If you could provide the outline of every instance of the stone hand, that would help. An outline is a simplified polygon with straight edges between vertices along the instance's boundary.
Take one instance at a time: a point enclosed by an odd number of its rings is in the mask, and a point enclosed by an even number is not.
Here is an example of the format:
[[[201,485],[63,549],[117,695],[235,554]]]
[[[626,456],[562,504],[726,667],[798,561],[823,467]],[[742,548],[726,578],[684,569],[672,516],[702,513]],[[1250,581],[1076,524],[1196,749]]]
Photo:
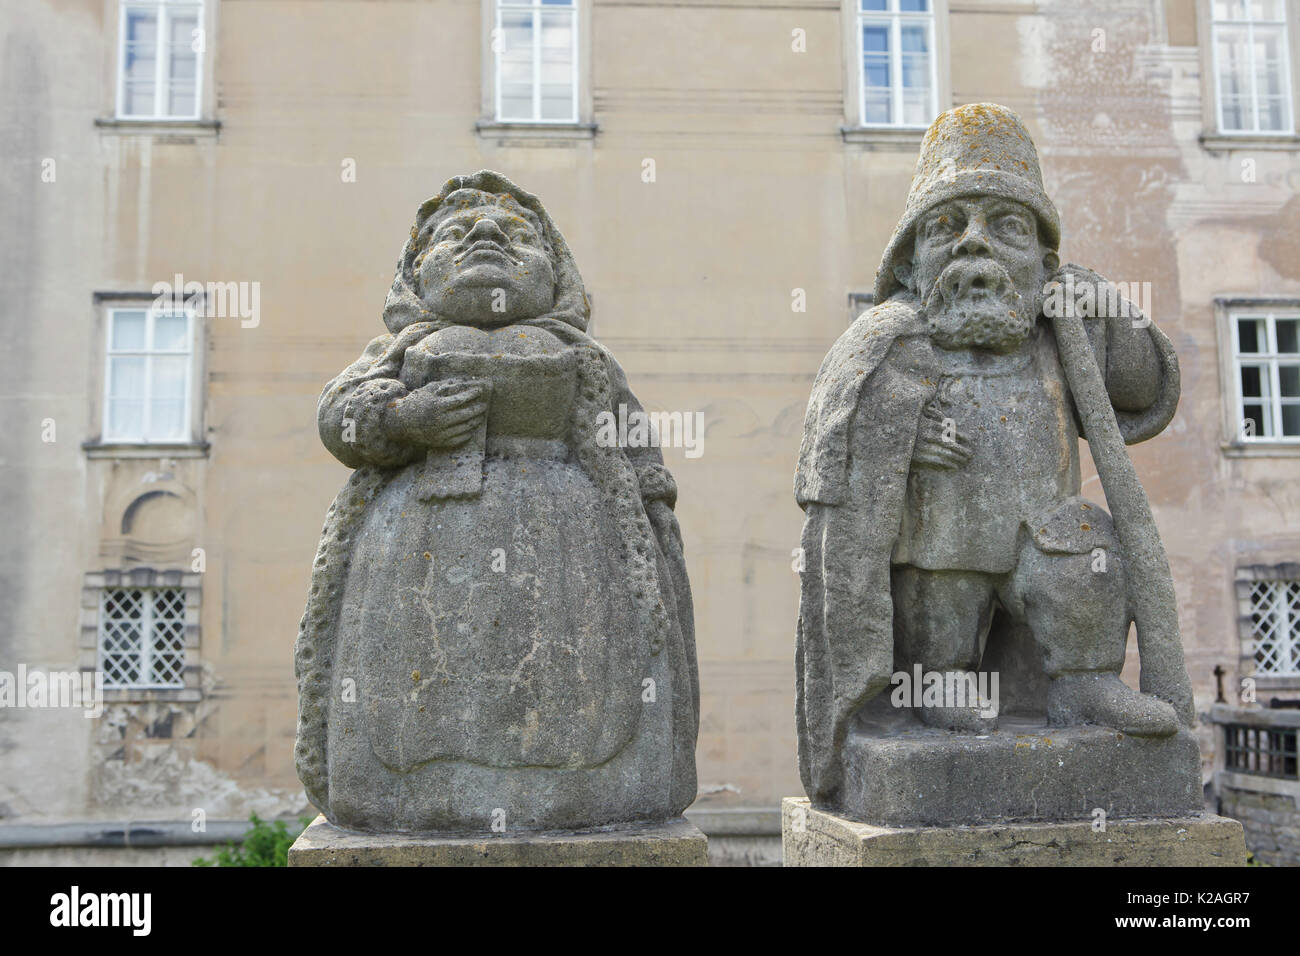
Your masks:
[[[958,433],[950,420],[946,421],[928,408],[922,416],[918,435],[913,452],[913,464],[920,466],[948,470],[959,468],[969,460],[973,452],[968,440]]]
[[[391,426],[397,437],[408,442],[432,448],[454,448],[466,443],[480,426],[489,406],[484,385],[459,382],[432,382],[399,399],[391,410]]]

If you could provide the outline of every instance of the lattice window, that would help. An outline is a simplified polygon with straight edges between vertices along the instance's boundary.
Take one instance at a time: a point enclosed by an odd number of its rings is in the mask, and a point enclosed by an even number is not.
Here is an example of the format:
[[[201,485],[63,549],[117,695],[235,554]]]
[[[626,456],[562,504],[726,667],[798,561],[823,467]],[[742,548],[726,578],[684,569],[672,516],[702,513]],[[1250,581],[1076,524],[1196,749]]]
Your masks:
[[[106,588],[101,592],[99,638],[99,665],[103,672],[106,688],[175,688],[183,686],[185,611],[184,589],[179,588]]]
[[[1225,724],[1225,769],[1257,775],[1286,779],[1297,779],[1297,729],[1292,727],[1262,728],[1238,724]]]
[[[1300,580],[1262,580],[1252,583],[1250,594],[1250,612],[1255,648],[1256,673],[1262,675],[1300,676]]]

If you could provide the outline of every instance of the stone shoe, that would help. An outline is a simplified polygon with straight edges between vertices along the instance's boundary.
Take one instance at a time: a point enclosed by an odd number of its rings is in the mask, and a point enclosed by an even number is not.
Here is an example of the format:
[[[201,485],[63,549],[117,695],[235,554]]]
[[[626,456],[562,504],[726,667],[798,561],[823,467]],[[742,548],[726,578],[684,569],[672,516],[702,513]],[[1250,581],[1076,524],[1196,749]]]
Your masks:
[[[1048,693],[1048,722],[1050,726],[1071,726],[1083,724],[1096,724],[1111,727],[1129,735],[1143,737],[1161,737],[1173,735],[1178,730],[1178,721],[1174,708],[1163,700],[1138,692],[1122,682],[1116,674],[1091,672],[1061,675],[1050,682]]]

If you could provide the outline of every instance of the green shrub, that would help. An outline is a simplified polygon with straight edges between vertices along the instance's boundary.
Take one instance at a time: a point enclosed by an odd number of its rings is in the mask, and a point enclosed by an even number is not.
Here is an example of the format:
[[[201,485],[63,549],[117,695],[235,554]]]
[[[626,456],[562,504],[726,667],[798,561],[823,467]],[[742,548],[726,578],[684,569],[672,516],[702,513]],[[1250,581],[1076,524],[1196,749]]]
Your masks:
[[[299,819],[300,825],[291,831],[282,819],[271,823],[261,820],[255,813],[250,815],[251,828],[245,835],[241,844],[231,843],[219,849],[213,858],[195,858],[193,866],[248,867],[287,867],[287,853],[290,846],[311,821],[312,817],[304,816]]]

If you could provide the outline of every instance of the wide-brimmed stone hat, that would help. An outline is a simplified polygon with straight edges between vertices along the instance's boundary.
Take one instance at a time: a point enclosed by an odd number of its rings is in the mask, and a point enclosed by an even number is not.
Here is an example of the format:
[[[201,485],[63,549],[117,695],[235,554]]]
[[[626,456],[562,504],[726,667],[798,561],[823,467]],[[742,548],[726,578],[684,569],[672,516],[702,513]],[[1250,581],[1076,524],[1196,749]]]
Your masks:
[[[1054,250],[1059,247],[1060,231],[1058,212],[1044,190],[1037,152],[1025,126],[1015,112],[997,104],[981,103],[958,106],[940,115],[929,128],[923,140],[903,215],[885,249],[875,281],[875,301],[880,304],[902,287],[893,270],[899,259],[911,257],[915,222],[928,209],[941,202],[969,195],[995,195],[1020,202],[1034,210],[1040,223],[1040,238]]]

